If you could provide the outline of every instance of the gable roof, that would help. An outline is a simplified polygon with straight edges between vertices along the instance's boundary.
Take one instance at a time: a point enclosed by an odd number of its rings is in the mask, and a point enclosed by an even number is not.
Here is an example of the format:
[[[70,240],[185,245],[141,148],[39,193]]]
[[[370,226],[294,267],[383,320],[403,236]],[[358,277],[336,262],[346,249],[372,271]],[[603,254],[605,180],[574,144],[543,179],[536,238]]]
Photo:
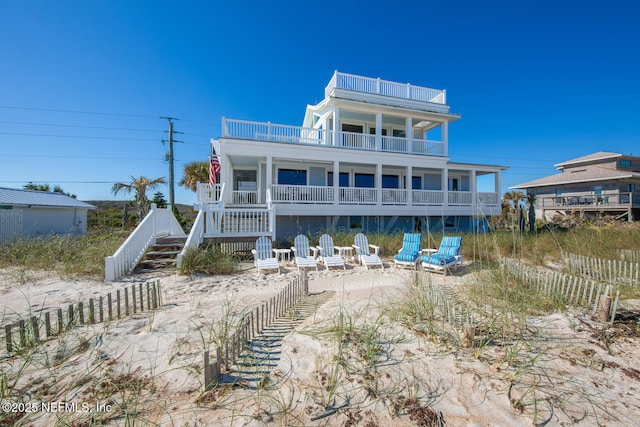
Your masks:
[[[29,190],[8,188],[0,187],[0,205],[27,206],[56,207],[69,207],[91,209],[95,209],[95,206],[86,203],[60,193]]]
[[[609,167],[593,165],[587,168],[578,170],[569,170],[553,175],[516,185],[509,188],[520,189],[575,183],[599,181],[617,179],[636,178],[640,179],[640,173],[636,173],[628,171],[618,170]]]

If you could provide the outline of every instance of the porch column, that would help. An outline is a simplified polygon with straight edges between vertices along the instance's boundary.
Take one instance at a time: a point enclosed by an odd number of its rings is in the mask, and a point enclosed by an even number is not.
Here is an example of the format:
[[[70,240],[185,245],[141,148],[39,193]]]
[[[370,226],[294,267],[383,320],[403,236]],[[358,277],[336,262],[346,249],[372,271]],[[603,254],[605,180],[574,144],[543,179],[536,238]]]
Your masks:
[[[273,200],[272,188],[273,174],[272,167],[273,169],[272,160],[273,160],[271,155],[268,155],[266,159],[266,169],[265,173],[266,177],[265,189],[271,193],[271,197]]]
[[[333,201],[334,205],[338,205],[340,201],[340,197],[339,182],[340,178],[339,169],[339,162],[338,160],[334,160],[333,165],[333,192],[334,196]]]
[[[405,129],[405,135],[407,142],[407,152],[410,153],[412,152],[412,118],[410,117],[406,117],[405,122],[406,131]]]
[[[502,198],[501,189],[501,170],[498,170],[495,175],[495,191],[497,194],[497,207],[501,207]]]
[[[448,123],[446,120],[442,125],[442,138],[443,148],[442,152],[443,156],[448,156]]]
[[[407,191],[407,204],[408,206],[412,206],[413,202],[412,201],[412,170],[412,166],[407,166],[406,177],[405,191]]]
[[[380,113],[376,113],[376,119],[375,127],[376,125],[375,143],[376,151],[380,151],[382,148],[382,114]]]
[[[333,123],[334,139],[334,146],[342,146],[342,140],[340,132],[340,123],[339,110],[338,108],[334,108],[333,113],[334,119]]]
[[[443,207],[447,207],[448,205],[448,169],[445,167],[442,171],[442,180],[443,200]]]
[[[378,163],[377,165],[376,163],[375,183],[376,193],[376,204],[381,206],[382,202],[382,164]]]
[[[475,212],[476,207],[478,203],[477,189],[476,176],[476,170],[474,169],[470,171],[470,190],[472,193],[472,203],[471,201],[472,208],[472,212]]]

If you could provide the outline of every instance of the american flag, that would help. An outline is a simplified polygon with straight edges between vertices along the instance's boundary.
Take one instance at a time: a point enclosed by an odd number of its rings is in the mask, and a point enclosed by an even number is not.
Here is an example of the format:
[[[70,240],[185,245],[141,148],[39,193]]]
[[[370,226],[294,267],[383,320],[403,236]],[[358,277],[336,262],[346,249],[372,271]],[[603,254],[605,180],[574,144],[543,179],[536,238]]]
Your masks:
[[[213,187],[216,182],[218,182],[218,176],[220,173],[221,168],[219,162],[218,157],[215,152],[215,149],[212,147],[211,151],[209,169],[209,181],[210,187]]]

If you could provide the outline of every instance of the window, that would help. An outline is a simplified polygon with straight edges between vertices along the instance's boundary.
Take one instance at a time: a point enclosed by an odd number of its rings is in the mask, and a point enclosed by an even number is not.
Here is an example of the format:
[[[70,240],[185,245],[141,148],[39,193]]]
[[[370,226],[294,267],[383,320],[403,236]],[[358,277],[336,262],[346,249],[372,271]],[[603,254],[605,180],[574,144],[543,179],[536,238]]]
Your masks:
[[[601,195],[602,193],[602,186],[600,185],[596,185],[598,186],[594,186],[594,194],[597,195]]]
[[[628,183],[627,186],[627,192],[628,192],[632,193],[636,191],[636,184],[634,183]]]
[[[370,174],[356,173],[354,179],[354,187],[367,188],[374,188],[375,186],[374,178],[374,174]]]
[[[279,169],[278,172],[278,184],[283,185],[307,185],[307,170]]]
[[[369,132],[371,135],[375,135],[376,133],[376,128],[374,127],[369,129]],[[383,128],[381,134],[384,136],[388,135],[387,134],[387,129]]]
[[[353,230],[361,230],[362,228],[362,216],[350,216],[349,219],[349,228]]]
[[[412,179],[412,189],[416,189],[418,190],[422,189],[422,177],[418,176],[413,176]]]
[[[397,129],[393,129],[392,132],[392,136],[395,137],[403,138],[406,137],[405,130]]]
[[[619,163],[620,166],[623,167],[631,167],[631,161],[629,160],[620,160]]]
[[[382,188],[397,189],[399,188],[399,177],[396,175],[382,175]]]
[[[235,190],[246,191],[257,191],[257,170],[234,170],[233,173],[234,177],[234,181],[233,185]]]
[[[561,197],[563,194],[563,188],[555,188],[555,195],[559,197]]]
[[[359,133],[363,133],[363,126],[343,123],[342,126],[342,131],[349,132]]]
[[[340,172],[339,175],[339,187],[349,187],[349,173],[345,172]],[[333,172],[328,172],[327,179],[327,185],[329,186],[333,186]]]

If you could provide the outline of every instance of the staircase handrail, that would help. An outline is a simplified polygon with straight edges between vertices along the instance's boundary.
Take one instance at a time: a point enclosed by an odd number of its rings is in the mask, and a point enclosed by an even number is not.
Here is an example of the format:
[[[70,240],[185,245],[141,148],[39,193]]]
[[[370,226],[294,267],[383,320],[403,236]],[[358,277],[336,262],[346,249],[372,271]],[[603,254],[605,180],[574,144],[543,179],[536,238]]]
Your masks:
[[[112,256],[105,257],[105,281],[109,282],[116,280],[132,271],[150,246],[155,243],[157,235],[178,235],[184,233],[173,213],[170,207],[163,209],[159,209],[156,204],[151,204],[151,209],[147,215],[138,225],[125,241]]]
[[[188,250],[197,248],[204,240],[205,224],[205,210],[199,210],[193,225],[181,253],[177,255],[177,267],[178,271],[180,270],[183,258]]]

